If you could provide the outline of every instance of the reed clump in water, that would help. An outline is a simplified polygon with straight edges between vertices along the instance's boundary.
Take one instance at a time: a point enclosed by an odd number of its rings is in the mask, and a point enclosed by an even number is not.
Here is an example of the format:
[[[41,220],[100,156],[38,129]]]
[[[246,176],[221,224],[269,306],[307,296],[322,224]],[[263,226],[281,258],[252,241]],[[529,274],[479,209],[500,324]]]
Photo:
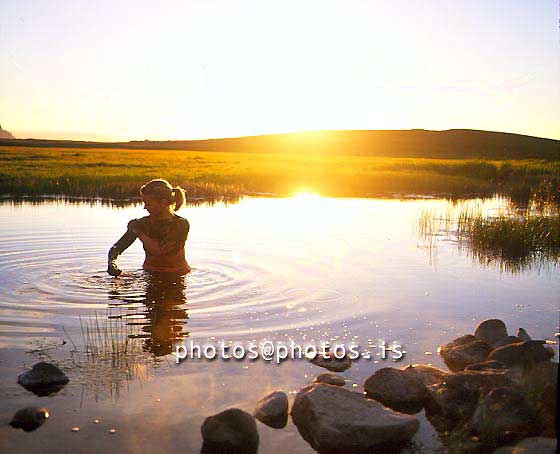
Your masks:
[[[481,261],[497,261],[503,263],[506,267],[515,269],[524,264],[546,260],[558,260],[560,249],[560,217],[558,213],[550,216],[535,215],[501,216],[493,218],[486,218],[480,215],[472,216],[466,213],[460,216],[458,222],[458,237],[460,241],[467,241],[469,248],[473,255]]]
[[[109,314],[101,315],[95,313],[93,317],[82,319],[80,316],[80,323],[82,338],[79,347],[68,337],[74,348],[71,366],[79,371],[79,380],[87,390],[96,397],[109,390],[110,395],[118,399],[123,384],[127,384],[134,379],[145,381],[150,378],[150,372],[154,366],[154,359],[142,349],[140,345],[132,339],[135,330],[119,319],[110,318]]]
[[[438,242],[441,237],[455,241],[460,250],[466,249],[473,258],[483,265],[497,264],[500,269],[516,273],[524,269],[538,267],[550,263],[557,264],[560,260],[560,218],[559,205],[550,199],[533,198],[528,205],[520,209],[510,199],[497,215],[486,214],[480,205],[464,205],[456,209],[449,209],[444,213],[423,210],[419,220],[419,230],[421,238],[427,241],[431,259],[437,251]]]

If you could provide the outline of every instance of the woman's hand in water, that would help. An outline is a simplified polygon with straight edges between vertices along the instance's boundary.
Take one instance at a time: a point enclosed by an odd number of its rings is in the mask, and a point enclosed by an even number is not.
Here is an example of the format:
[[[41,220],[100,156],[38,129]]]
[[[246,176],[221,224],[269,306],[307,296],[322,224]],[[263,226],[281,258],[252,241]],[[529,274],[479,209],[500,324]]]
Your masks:
[[[108,264],[107,273],[115,277],[119,276],[122,274],[122,270],[118,268],[118,267],[115,262],[116,261],[109,261]]]

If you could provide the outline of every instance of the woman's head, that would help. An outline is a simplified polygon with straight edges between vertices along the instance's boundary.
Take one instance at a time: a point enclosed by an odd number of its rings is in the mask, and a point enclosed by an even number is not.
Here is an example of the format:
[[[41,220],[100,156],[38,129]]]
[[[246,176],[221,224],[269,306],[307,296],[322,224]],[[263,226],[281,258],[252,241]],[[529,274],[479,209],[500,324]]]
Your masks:
[[[167,210],[172,210],[177,211],[185,202],[185,191],[179,186],[173,187],[167,180],[161,179],[155,179],[150,181],[141,187],[140,192],[146,208],[150,214],[158,215]]]

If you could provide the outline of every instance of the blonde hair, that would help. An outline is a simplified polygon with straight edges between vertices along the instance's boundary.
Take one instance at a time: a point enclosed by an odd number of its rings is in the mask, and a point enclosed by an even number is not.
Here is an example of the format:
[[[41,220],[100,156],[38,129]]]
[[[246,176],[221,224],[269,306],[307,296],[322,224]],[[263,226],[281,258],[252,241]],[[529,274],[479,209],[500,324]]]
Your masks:
[[[185,203],[186,198],[184,189],[179,186],[173,187],[166,179],[153,179],[141,187],[140,194],[143,195],[155,197],[163,199],[169,202],[170,205],[174,205],[173,211],[176,211],[182,207]]]

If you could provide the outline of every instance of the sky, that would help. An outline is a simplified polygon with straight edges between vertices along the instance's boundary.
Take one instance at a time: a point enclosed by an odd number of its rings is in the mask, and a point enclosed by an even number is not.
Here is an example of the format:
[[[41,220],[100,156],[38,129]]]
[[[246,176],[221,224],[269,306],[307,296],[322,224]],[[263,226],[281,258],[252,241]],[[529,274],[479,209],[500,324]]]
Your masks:
[[[558,0],[319,0],[168,0],[164,1],[0,0],[0,125],[18,137],[88,140],[158,140],[237,136],[322,129],[434,129],[467,128],[509,132],[560,139],[560,41]]]

